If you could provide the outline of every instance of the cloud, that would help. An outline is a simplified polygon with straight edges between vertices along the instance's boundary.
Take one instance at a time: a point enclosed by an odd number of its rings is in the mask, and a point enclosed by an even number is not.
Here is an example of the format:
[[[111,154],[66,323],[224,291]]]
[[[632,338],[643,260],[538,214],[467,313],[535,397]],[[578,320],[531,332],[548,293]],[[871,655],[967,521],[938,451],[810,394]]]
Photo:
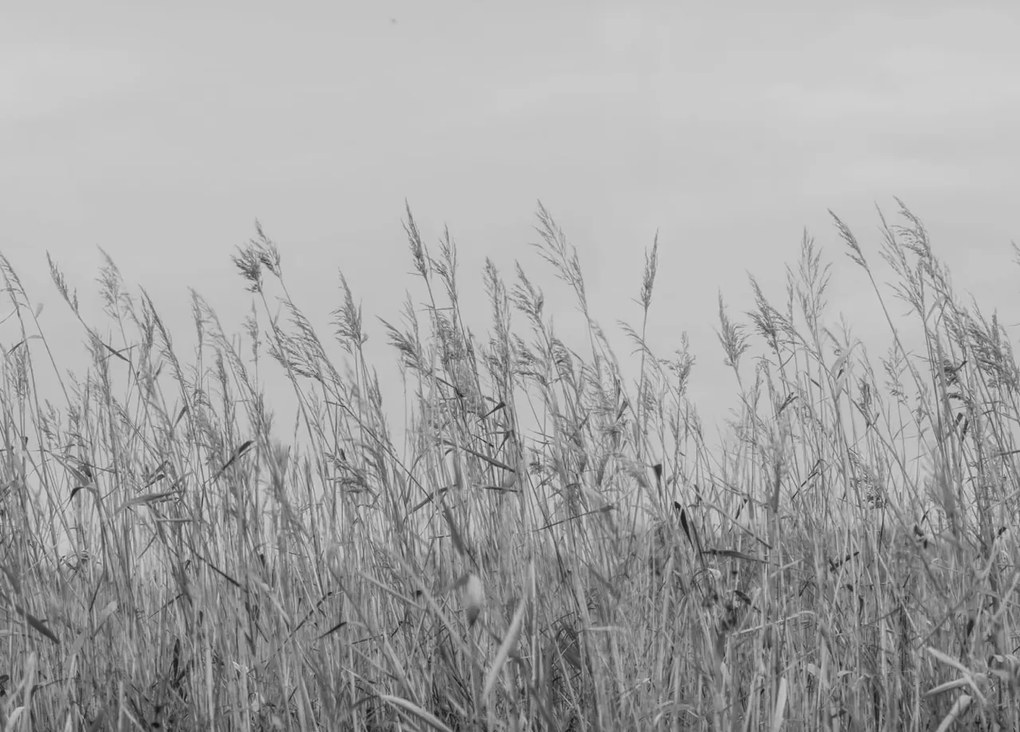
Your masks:
[[[575,105],[582,99],[597,100],[640,93],[643,79],[635,75],[623,73],[602,74],[593,72],[566,72],[541,76],[526,84],[494,90],[492,94],[492,114],[511,114],[545,112],[549,107],[566,103]]]
[[[643,14],[639,9],[632,7],[617,7],[608,9],[596,14],[596,32],[601,42],[613,54],[620,55],[629,51],[640,42],[647,32],[646,22]]]
[[[32,119],[58,114],[71,106],[113,94],[135,85],[142,76],[142,66],[128,54],[120,51],[51,44],[33,44],[29,45],[10,45],[0,50],[0,116],[9,121]]]

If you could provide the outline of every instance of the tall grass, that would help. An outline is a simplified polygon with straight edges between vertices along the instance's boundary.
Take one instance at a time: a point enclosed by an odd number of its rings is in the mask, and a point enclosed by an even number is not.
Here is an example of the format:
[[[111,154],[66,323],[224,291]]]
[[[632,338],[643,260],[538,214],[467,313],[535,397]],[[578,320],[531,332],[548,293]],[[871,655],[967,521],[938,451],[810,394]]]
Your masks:
[[[668,359],[653,353],[647,331],[658,269],[657,242],[645,255],[637,325],[621,324],[634,358],[622,365],[590,312],[578,256],[548,212],[539,207],[537,253],[575,296],[587,330],[565,339],[551,325],[540,288],[519,267],[509,284],[489,261],[483,274],[492,326],[481,340],[469,334],[458,287],[456,247],[447,233],[430,249],[408,210],[405,226],[417,284],[399,323],[382,325],[406,379],[408,431],[394,438],[378,378],[364,351],[369,329],[346,280],[328,341],[316,332],[289,292],[279,249],[261,230],[234,258],[255,306],[240,338],[227,335],[207,303],[193,296],[197,348],[185,360],[146,294],[131,294],[111,260],[101,270],[100,291],[109,322],[89,324],[58,264],[50,262],[54,284],[85,330],[92,360],[85,377],[65,376],[50,353],[28,294],[5,257],[0,267],[17,337],[4,345],[0,473],[0,723],[4,730],[51,729],[743,729],[944,729],[955,722],[976,729],[1020,729],[1017,538],[1018,368],[1001,325],[958,299],[920,221],[904,207],[874,254],[836,217],[846,254],[889,318],[889,354],[874,362],[849,329],[830,331],[826,299],[831,267],[806,237],[782,303],[773,305],[753,279],[754,310],[737,318],[719,301],[719,339],[742,405],[721,448],[708,445],[686,390],[695,363],[685,344]],[[292,434],[281,440],[261,387],[266,369],[283,369],[300,414]],[[46,400],[35,380],[44,371],[56,376],[58,403]],[[890,314],[905,303],[914,315],[910,331]],[[878,257],[897,277],[889,288],[879,284]]]

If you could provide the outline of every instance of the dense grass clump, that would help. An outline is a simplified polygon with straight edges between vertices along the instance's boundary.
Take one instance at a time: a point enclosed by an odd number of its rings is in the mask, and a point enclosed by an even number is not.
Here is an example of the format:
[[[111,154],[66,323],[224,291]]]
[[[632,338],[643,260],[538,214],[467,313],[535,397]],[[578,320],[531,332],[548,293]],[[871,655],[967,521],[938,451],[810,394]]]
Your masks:
[[[33,305],[5,257],[0,266],[16,337],[3,345],[0,440],[0,729],[547,729],[551,730],[742,729],[1020,729],[1017,423],[1020,371],[1001,325],[959,301],[921,223],[904,207],[901,226],[886,225],[879,253],[896,277],[890,291],[879,283],[873,255],[836,219],[848,256],[889,317],[889,354],[875,363],[851,333],[826,328],[827,264],[808,238],[789,276],[786,301],[774,306],[752,280],[756,306],[743,324],[720,306],[719,339],[740,390],[740,407],[720,448],[708,443],[686,391],[694,362],[685,343],[669,360],[652,352],[646,331],[657,272],[657,245],[648,252],[638,294],[642,321],[623,328],[634,357],[621,364],[590,314],[578,257],[545,209],[539,208],[537,252],[575,295],[587,329],[575,344],[553,330],[539,287],[520,269],[508,285],[490,262],[483,272],[492,326],[481,340],[467,330],[457,284],[456,249],[448,235],[430,252],[408,211],[406,227],[418,288],[398,325],[383,326],[405,375],[409,429],[395,439],[376,373],[365,356],[366,325],[345,280],[329,343],[321,339],[288,293],[277,247],[260,231],[234,258],[256,305],[241,338],[228,337],[203,299],[193,297],[198,348],[185,362],[145,293],[130,295],[112,261],[103,268],[99,287],[110,323],[90,325],[59,267],[51,262],[52,280],[85,329],[92,359],[87,375],[68,377],[53,361]],[[262,370],[283,368],[300,415],[292,437],[280,439],[262,392]],[[914,313],[910,331],[890,315],[894,300]],[[54,375],[55,402],[35,382],[43,372]]]

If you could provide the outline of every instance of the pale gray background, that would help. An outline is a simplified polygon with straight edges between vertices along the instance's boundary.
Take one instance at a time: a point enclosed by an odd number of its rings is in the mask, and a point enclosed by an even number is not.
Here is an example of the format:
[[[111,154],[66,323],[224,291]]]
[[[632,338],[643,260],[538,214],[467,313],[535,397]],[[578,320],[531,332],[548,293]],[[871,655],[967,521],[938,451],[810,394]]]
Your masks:
[[[47,304],[42,317],[49,338],[70,354],[63,367],[81,367],[80,335],[53,293],[42,252],[49,249],[90,303],[102,245],[130,280],[147,288],[182,344],[191,342],[188,285],[206,295],[233,329],[250,302],[229,260],[234,247],[252,234],[256,216],[280,244],[290,285],[325,335],[329,311],[339,303],[336,270],[342,267],[368,315],[397,320],[410,269],[400,219],[407,198],[431,244],[447,222],[460,246],[466,299],[484,309],[478,275],[486,255],[510,278],[515,258],[540,273],[531,251],[536,198],[544,201],[581,253],[596,316],[612,331],[616,319],[636,320],[643,249],[660,230],[661,260],[654,319],[655,343],[667,351],[687,329],[699,360],[692,388],[707,412],[732,405],[734,390],[713,335],[717,293],[722,290],[736,315],[748,306],[746,272],[755,273],[779,301],[784,263],[793,263],[805,225],[837,265],[833,300],[864,333],[875,327],[872,298],[854,296],[864,281],[843,256],[825,209],[840,212],[877,258],[875,202],[891,214],[899,195],[926,221],[959,286],[1015,317],[1017,275],[1009,245],[1020,227],[1017,203],[1020,142],[1020,12],[1013,3],[594,3],[590,2],[148,3],[5,3],[0,18],[0,250],[13,261],[32,297]],[[378,323],[367,320],[375,356],[391,360]],[[567,327],[571,303],[549,293]],[[0,337],[8,348],[16,339],[7,322]]]

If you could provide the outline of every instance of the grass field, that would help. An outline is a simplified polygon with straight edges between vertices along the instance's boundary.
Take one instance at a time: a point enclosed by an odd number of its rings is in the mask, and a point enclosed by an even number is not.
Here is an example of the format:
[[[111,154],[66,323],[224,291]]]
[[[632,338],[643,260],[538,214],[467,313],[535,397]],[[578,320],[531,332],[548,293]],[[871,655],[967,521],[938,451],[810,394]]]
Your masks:
[[[686,392],[695,361],[685,346],[665,359],[648,347],[647,320],[656,286],[657,247],[647,251],[643,279],[633,287],[645,319],[624,329],[630,356],[621,363],[590,312],[578,257],[547,211],[539,207],[537,252],[573,295],[589,328],[573,348],[552,329],[540,288],[520,269],[506,282],[491,264],[482,272],[488,303],[461,303],[452,241],[426,247],[409,211],[405,223],[416,280],[401,323],[371,327],[389,341],[406,377],[407,435],[396,439],[387,421],[403,395],[384,395],[363,350],[366,334],[357,294],[346,287],[328,336],[319,336],[290,297],[277,247],[260,231],[234,258],[257,306],[240,336],[227,334],[200,297],[193,302],[198,349],[180,354],[146,294],[131,294],[111,261],[101,270],[100,291],[109,320],[98,326],[79,316],[93,358],[86,377],[71,378],[53,359],[35,307],[5,257],[0,262],[13,341],[4,343],[0,427],[0,726],[3,730],[156,729],[859,730],[1020,729],[1017,422],[1020,372],[1001,324],[958,299],[920,221],[904,207],[872,251],[838,220],[840,273],[871,289],[889,319],[888,352],[875,361],[825,307],[830,267],[809,239],[789,272],[787,298],[773,305],[752,281],[756,306],[744,317],[719,307],[718,336],[743,404],[720,448],[710,444]],[[262,393],[262,372],[286,373],[301,416],[285,440]],[[490,311],[488,333],[470,337],[463,313]],[[53,282],[76,314],[78,300],[55,262]],[[59,398],[45,399],[35,379],[52,373]],[[891,312],[911,311],[910,334]],[[882,285],[877,264],[896,276]]]

